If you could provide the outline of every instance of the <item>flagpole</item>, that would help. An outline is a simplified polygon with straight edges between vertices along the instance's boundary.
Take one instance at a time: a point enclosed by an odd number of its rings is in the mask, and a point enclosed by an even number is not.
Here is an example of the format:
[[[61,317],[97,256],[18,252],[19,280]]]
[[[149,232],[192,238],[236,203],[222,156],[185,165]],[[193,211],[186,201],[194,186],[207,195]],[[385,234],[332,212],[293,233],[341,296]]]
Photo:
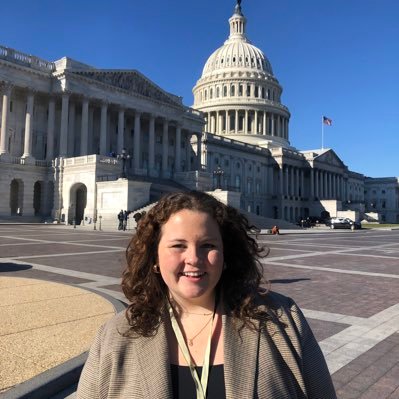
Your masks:
[[[321,148],[323,151],[324,147],[324,129],[323,116],[321,116],[321,120],[322,136],[322,144]]]

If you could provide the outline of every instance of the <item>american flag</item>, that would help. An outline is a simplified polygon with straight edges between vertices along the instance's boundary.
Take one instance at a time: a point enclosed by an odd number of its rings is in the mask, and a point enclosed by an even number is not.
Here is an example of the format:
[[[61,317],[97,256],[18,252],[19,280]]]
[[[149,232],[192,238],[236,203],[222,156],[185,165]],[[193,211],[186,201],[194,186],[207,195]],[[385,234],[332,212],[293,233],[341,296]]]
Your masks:
[[[332,119],[329,118],[325,116],[323,116],[323,123],[329,126],[332,126]]]

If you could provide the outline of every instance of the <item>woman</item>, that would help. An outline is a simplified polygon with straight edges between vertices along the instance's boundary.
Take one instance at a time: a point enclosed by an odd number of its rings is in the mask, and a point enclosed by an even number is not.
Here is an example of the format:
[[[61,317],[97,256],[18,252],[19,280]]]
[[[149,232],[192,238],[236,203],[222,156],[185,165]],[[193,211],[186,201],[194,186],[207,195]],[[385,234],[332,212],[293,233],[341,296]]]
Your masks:
[[[251,227],[243,216],[233,208],[223,204],[211,196],[200,192],[167,194],[141,220],[127,250],[127,267],[123,274],[122,288],[130,304],[125,313],[117,315],[100,330],[91,349],[80,380],[77,398],[270,398],[274,399],[303,398],[323,399],[336,398],[330,375],[320,349],[302,313],[290,298],[262,289],[262,269],[258,259],[265,255],[248,233]]]

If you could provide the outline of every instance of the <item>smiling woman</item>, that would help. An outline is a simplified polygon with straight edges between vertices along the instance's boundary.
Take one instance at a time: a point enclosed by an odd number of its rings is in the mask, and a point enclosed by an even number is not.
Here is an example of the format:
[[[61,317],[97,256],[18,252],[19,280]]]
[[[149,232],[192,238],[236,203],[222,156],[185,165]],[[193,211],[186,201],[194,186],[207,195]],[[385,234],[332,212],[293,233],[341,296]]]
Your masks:
[[[336,397],[329,373],[321,351],[303,315],[293,300],[263,289],[263,272],[259,259],[266,253],[249,234],[251,227],[246,218],[235,209],[223,204],[208,194],[198,192],[167,194],[139,221],[136,232],[127,249],[127,266],[123,274],[122,288],[130,304],[125,313],[118,315],[99,331],[82,374],[78,389],[78,398],[218,398],[319,398],[328,399]]]

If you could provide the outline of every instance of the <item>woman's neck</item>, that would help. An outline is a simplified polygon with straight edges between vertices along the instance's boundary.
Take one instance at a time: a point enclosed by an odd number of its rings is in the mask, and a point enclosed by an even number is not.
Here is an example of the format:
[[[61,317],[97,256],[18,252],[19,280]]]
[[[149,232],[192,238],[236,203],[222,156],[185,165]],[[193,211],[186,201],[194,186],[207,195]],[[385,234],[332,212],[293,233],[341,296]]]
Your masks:
[[[170,300],[171,304],[175,310],[179,314],[192,314],[205,315],[212,314],[215,309],[215,295],[214,293],[205,298],[201,298],[190,300],[185,300],[187,299],[182,300],[181,298],[170,295]]]

